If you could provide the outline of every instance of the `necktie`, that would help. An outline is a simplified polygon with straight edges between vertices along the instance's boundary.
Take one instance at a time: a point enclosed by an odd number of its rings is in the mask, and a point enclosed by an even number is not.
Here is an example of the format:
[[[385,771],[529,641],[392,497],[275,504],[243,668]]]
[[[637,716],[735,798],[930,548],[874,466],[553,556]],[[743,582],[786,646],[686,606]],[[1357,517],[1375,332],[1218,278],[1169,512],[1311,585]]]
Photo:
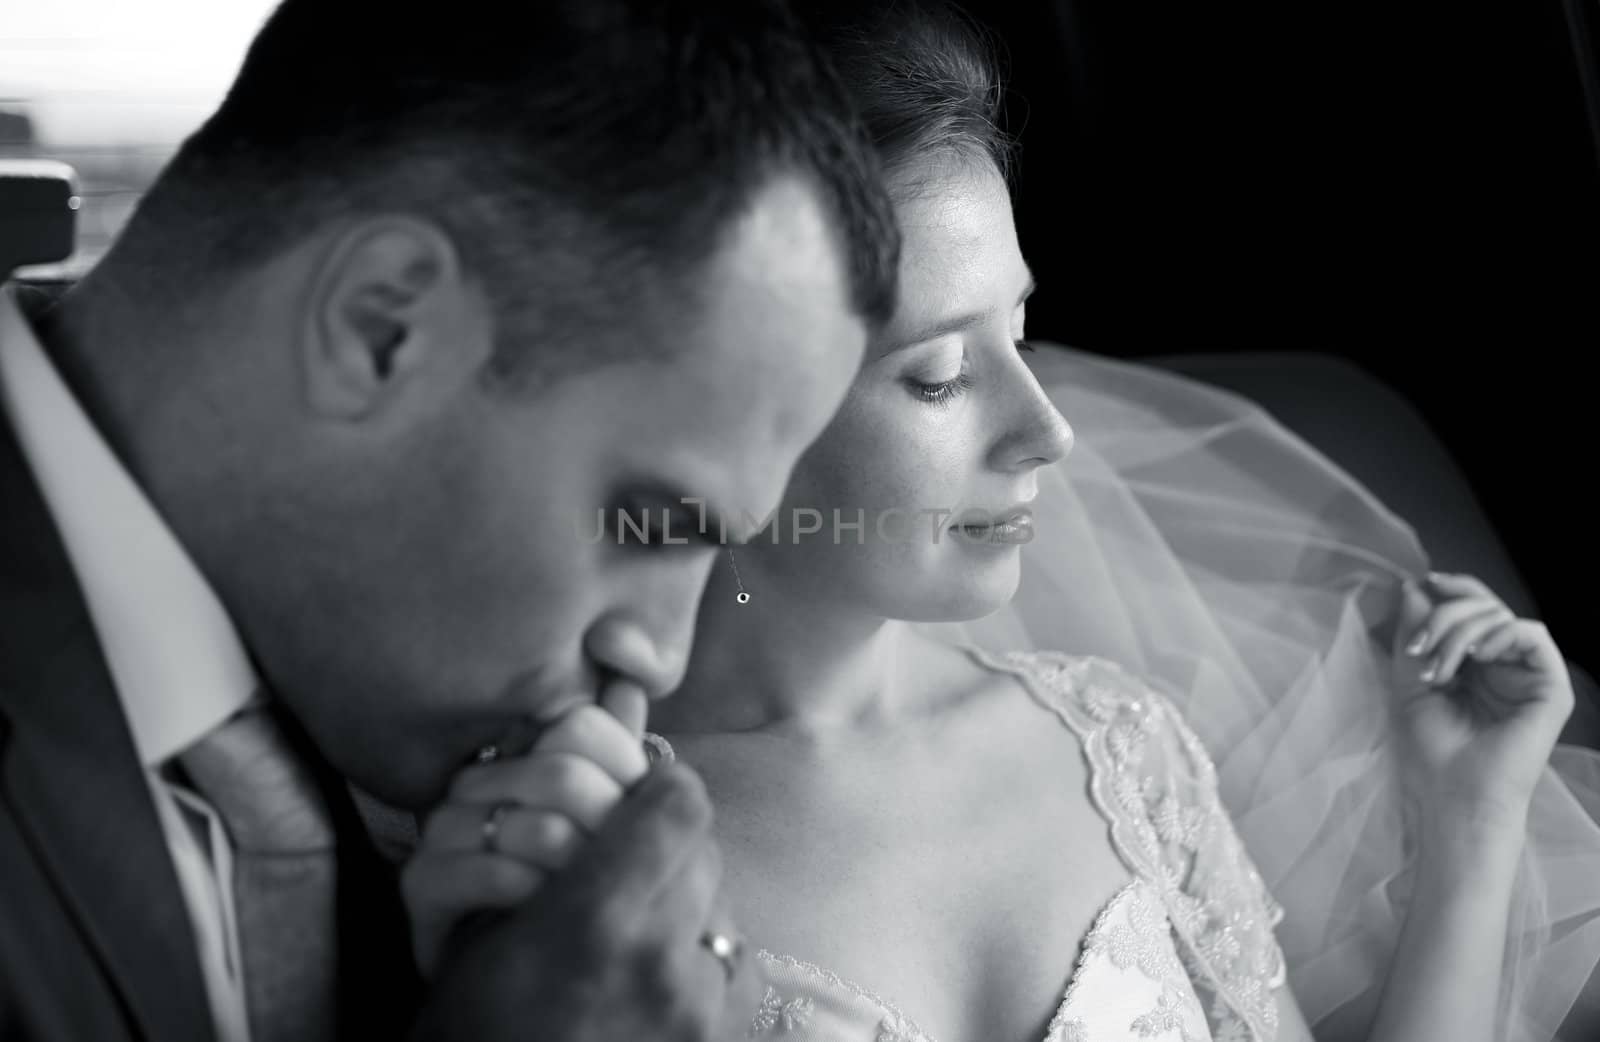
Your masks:
[[[249,706],[180,755],[179,760],[195,789],[209,802],[227,830],[233,851],[233,892],[243,978],[252,1042],[320,1042],[334,1038],[337,1011],[336,858],[334,831],[315,778],[296,754],[268,706]]]

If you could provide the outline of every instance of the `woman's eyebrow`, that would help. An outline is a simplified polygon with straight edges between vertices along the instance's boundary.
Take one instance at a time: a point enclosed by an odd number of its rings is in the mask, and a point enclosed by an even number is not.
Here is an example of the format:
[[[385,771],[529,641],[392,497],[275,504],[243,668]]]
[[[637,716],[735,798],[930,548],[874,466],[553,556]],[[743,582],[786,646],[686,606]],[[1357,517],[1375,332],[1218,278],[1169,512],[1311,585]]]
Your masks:
[[[881,351],[880,355],[887,355],[955,332],[959,332],[995,318],[997,308],[989,308],[940,319],[907,337],[898,339]],[[1025,286],[1019,295],[1013,309],[1027,300],[1036,288],[1037,284],[1030,270]]]

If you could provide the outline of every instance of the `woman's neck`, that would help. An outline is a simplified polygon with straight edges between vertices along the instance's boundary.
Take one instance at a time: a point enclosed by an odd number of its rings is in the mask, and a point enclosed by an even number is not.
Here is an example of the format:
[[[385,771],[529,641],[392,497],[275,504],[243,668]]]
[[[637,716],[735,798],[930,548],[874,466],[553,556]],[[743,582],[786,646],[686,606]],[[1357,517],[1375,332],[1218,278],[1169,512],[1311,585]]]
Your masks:
[[[926,686],[908,682],[908,651],[922,646],[922,640],[905,623],[852,611],[846,606],[768,589],[755,592],[749,604],[736,603],[732,578],[718,572],[707,591],[700,612],[693,655],[684,681],[677,692],[653,710],[650,727],[660,732],[684,734],[766,731],[816,738],[874,731],[925,710]]]

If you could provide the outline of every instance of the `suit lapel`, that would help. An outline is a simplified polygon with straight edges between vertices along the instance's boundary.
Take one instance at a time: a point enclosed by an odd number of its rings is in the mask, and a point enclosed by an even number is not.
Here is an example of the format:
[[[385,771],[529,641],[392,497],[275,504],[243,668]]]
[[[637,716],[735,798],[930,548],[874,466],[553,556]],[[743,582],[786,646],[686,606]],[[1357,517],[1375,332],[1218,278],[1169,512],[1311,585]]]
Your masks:
[[[0,749],[0,785],[9,804],[140,1032],[151,1039],[205,1042],[213,1038],[212,1021],[188,914],[143,771],[85,605],[58,536],[4,416],[0,415],[0,594],[0,714],[6,718],[4,749]]]

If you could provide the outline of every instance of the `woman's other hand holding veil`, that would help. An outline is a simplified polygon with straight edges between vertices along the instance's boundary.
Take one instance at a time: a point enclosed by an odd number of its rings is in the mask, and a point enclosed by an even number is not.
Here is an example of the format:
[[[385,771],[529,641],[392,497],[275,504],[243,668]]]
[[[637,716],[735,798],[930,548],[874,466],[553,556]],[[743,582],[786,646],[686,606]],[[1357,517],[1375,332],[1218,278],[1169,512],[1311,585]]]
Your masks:
[[[1505,959],[1508,941],[1515,945],[1513,906],[1534,791],[1575,700],[1564,660],[1543,624],[1517,617],[1476,578],[1430,574],[1424,588],[1408,582],[1393,657],[1401,772],[1417,821],[1418,853],[1398,945],[1367,1042],[1501,1042],[1504,1006],[1514,997]]]
[[[1395,657],[1395,690],[1401,695],[1401,734],[1410,744],[1403,759],[1409,792],[1429,824],[1511,833],[1506,838],[1520,840],[1534,789],[1574,704],[1573,688],[1563,657],[1543,623],[1517,617],[1482,583],[1473,577],[1433,574],[1424,586],[1407,584]]]

